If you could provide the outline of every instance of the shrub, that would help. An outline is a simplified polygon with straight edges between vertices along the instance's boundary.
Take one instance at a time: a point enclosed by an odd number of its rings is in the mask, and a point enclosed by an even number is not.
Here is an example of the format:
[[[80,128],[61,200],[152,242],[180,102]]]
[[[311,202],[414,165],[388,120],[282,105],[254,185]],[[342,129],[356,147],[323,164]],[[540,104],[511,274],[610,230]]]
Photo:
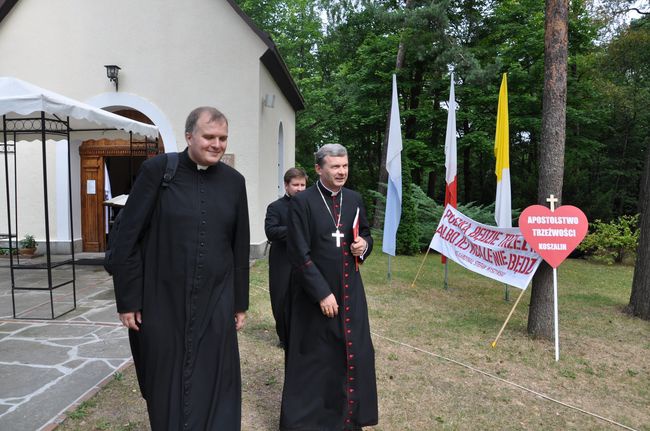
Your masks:
[[[417,233],[419,250],[427,250],[443,213],[444,205],[436,202],[425,194],[421,188],[414,184],[410,184],[409,195],[404,190],[403,197],[402,214],[397,239],[397,254],[413,254],[412,235]],[[459,204],[458,209],[461,213],[477,222],[488,225],[495,225],[494,214],[494,204],[480,205],[471,202],[466,204]],[[374,191],[367,191],[373,198],[378,197],[385,202],[385,197]],[[518,218],[520,210],[513,210],[513,218]],[[415,224],[411,218],[415,213]],[[402,243],[407,240],[407,244]]]
[[[620,263],[629,256],[633,256],[637,247],[639,235],[638,225],[639,215],[627,215],[621,216],[607,223],[597,220],[590,224],[590,232],[578,247],[579,250],[590,256],[597,261],[609,264]]]
[[[397,232],[396,247],[396,254],[401,255],[415,255],[419,250],[419,241],[421,234],[421,227],[417,215],[417,204],[414,195],[414,185],[411,184],[411,187],[404,189],[402,199],[402,212],[400,220],[400,224]]]

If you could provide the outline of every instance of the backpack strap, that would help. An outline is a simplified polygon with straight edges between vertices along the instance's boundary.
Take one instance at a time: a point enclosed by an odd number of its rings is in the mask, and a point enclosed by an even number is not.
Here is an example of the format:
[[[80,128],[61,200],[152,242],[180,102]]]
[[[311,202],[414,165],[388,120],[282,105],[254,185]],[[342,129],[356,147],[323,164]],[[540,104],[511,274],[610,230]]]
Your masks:
[[[114,220],[113,225],[109,234],[103,264],[106,271],[111,275],[113,275],[114,269],[114,256],[113,251],[118,243],[122,216],[123,212],[121,210]],[[160,186],[156,191],[160,194],[160,189],[164,189],[168,187],[174,176],[177,169],[179,156],[177,152],[170,153],[166,153],[166,162],[165,169]],[[149,220],[153,211],[153,207],[149,210],[148,220]],[[148,225],[150,221],[147,221],[146,225]]]
[[[173,152],[171,153],[166,153],[166,165],[164,174],[162,179],[161,188],[167,188],[172,180],[175,174],[178,164],[178,152]]]

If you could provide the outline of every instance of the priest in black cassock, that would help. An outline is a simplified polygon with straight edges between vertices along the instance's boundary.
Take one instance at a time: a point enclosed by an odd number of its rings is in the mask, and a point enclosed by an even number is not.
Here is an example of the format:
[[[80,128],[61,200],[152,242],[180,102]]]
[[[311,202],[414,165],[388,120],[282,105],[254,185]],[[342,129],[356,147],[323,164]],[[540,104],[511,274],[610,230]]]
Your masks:
[[[287,348],[280,425],[281,430],[320,430],[325,431],[358,430],[362,427],[377,424],[378,420],[374,349],[371,341],[366,298],[358,266],[363,263],[372,250],[372,240],[361,195],[343,186],[348,178],[348,160],[346,148],[337,144],[326,144],[315,153],[318,183],[291,199],[288,238],[288,255],[293,267],[291,285],[291,315]],[[358,236],[353,227],[358,218]]]
[[[271,243],[269,258],[269,289],[273,316],[276,323],[276,330],[279,340],[279,346],[284,348],[286,342],[288,307],[287,301],[289,289],[291,266],[287,257],[287,247],[286,242],[290,200],[296,194],[304,190],[306,186],[307,176],[306,172],[301,168],[291,167],[284,175],[284,181],[285,195],[268,205],[265,220],[265,231],[267,238]]]
[[[120,320],[128,328],[134,360],[142,394],[146,401],[152,430],[239,430],[241,425],[241,381],[239,355],[236,331],[242,327],[248,305],[249,275],[249,223],[244,176],[220,161],[226,149],[228,134],[228,121],[216,108],[202,107],[191,112],[186,122],[187,149],[179,154],[177,170],[167,187],[161,187],[161,180],[166,169],[166,155],[156,156],[143,164],[123,212],[116,247],[112,250],[115,294]]]

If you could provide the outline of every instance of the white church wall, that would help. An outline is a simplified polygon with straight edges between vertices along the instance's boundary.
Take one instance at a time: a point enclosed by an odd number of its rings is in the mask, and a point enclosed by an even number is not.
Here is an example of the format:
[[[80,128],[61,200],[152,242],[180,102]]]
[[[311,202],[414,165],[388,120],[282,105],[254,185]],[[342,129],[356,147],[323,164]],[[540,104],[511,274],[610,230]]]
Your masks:
[[[15,177],[9,179],[10,191],[11,227],[12,233],[17,234],[18,242],[27,234],[32,234],[42,247],[46,237],[45,210],[45,203],[42,146],[40,141],[18,141],[16,145],[16,154],[9,159],[10,163],[15,155],[16,168],[9,166],[9,173],[15,173]],[[57,236],[56,188],[57,184],[56,169],[56,148],[57,142],[48,140],[45,153],[47,173],[46,177],[47,181],[49,226],[51,240],[55,240]],[[3,189],[0,194],[4,208],[6,204],[6,184],[3,165],[2,172],[2,181]],[[6,207],[3,213],[1,232],[7,233],[8,229]],[[14,189],[17,193],[19,199],[15,200]]]
[[[249,196],[252,244],[264,242],[263,223],[266,204],[276,193],[267,188],[274,186],[276,176],[272,153],[266,153],[270,141],[275,152],[278,124],[282,120],[285,137],[285,163],[287,167],[293,164],[295,113],[259,59],[268,48],[225,1],[207,0],[174,1],[170,0],[114,0],[110,2],[90,2],[86,0],[47,2],[36,0],[20,0],[0,24],[0,76],[13,76],[79,100],[87,101],[96,106],[125,106],[139,110],[161,125],[166,151],[185,149],[184,122],[190,110],[201,105],[214,105],[229,117],[229,146],[227,152],[234,154],[236,168],[246,177]],[[266,118],[261,111],[261,94],[271,90],[276,96],[273,118]],[[116,64],[121,67],[118,93],[106,77],[105,64]],[[77,152],[73,168],[73,198],[78,200],[79,161]],[[75,220],[80,220],[80,206],[73,200]],[[74,225],[75,238],[81,238],[80,226]],[[60,222],[54,229],[64,229]],[[59,215],[64,205],[58,204]],[[57,189],[57,196],[65,191]]]
[[[267,241],[263,228],[263,220],[268,204],[275,200],[284,193],[283,183],[281,186],[281,194],[278,193],[278,166],[280,165],[283,172],[290,167],[294,166],[295,148],[295,113],[292,108],[267,70],[261,66],[260,71],[260,85],[259,106],[261,118],[260,127],[260,139],[259,158],[268,162],[259,165],[259,174],[260,182],[258,186],[259,191],[257,203],[262,220],[259,230],[251,230],[251,237],[263,244]],[[280,125],[282,125],[283,158],[281,161],[278,147]],[[273,107],[266,106],[264,102],[267,95],[273,97]]]
[[[14,153],[9,153],[7,157],[4,153],[4,146],[0,151],[0,234],[8,234],[10,230],[13,234],[15,230],[13,220],[10,228],[8,224],[9,210],[12,214],[15,212],[15,208],[13,196],[13,182],[12,180],[15,176],[15,170],[14,163],[15,157]],[[9,182],[10,193],[9,206],[7,206],[6,175],[7,169],[9,173]],[[0,240],[0,247],[7,247],[8,240],[3,236]]]
[[[27,234],[32,234],[39,243],[39,253],[44,251],[46,236],[42,146],[40,141],[18,141],[15,154],[10,154],[8,159],[9,181],[9,204],[7,208],[5,166],[3,157],[0,166],[0,232],[6,234],[10,231],[20,241]],[[68,183],[67,170],[68,163],[67,156],[68,146],[66,141],[46,140],[46,147],[49,230],[51,249],[55,252],[67,253],[69,249],[70,231]],[[71,153],[72,175],[72,192],[73,214],[78,214],[73,220],[74,237],[80,242],[81,221],[78,215],[80,211],[79,180],[79,164],[78,145],[73,144]],[[0,246],[7,247],[9,242],[5,239],[0,240]],[[8,224],[8,207],[11,213],[11,229]],[[16,201],[16,191],[19,197]]]
[[[82,251],[81,234],[81,173],[79,149],[83,139],[71,138],[70,151],[71,191],[73,222],[73,236],[75,244],[75,251]],[[63,149],[59,148],[57,160],[58,164],[57,175],[59,182],[57,186],[57,196],[62,198],[62,202],[57,201],[57,206],[59,225],[69,225],[69,206],[67,198],[68,191],[66,188],[68,183],[66,179],[61,180],[67,168],[67,162],[65,159],[67,148]],[[62,228],[57,231],[59,241],[64,242],[69,241],[70,236],[68,228]]]

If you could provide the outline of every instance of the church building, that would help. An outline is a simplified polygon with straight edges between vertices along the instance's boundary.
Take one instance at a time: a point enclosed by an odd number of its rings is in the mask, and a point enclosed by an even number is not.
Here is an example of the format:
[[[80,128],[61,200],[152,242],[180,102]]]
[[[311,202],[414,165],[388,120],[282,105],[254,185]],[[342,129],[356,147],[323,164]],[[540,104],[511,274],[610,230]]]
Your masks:
[[[0,0],[0,76],[14,77],[63,95],[132,119],[157,126],[160,130],[157,152],[181,151],[185,148],[184,125],[187,114],[195,107],[207,105],[219,108],[229,118],[229,144],[223,161],[235,167],[246,178],[251,230],[251,256],[260,257],[265,247],[264,220],[266,205],[284,193],[282,178],[285,170],[294,165],[296,112],[304,108],[304,101],[273,41],[250,20],[233,0],[122,0],[100,1],[78,0]],[[125,192],[143,160],[153,154],[150,147],[135,144],[122,134],[109,131],[96,131],[87,135],[75,134],[70,137],[72,205],[60,197],[68,195],[67,154],[53,145],[48,150],[49,204],[53,219],[49,228],[53,245],[68,234],[57,219],[66,220],[72,207],[74,242],[76,251],[103,251],[106,246],[107,211],[102,203],[110,186],[112,197]],[[34,152],[18,141],[13,153],[3,154],[15,167],[18,225],[18,239],[29,232],[38,240],[46,237],[43,222],[43,184],[30,178],[31,166],[41,163],[39,151]],[[5,207],[4,162],[0,157],[2,178],[1,207]],[[0,233],[7,229],[4,208],[0,218]]]

